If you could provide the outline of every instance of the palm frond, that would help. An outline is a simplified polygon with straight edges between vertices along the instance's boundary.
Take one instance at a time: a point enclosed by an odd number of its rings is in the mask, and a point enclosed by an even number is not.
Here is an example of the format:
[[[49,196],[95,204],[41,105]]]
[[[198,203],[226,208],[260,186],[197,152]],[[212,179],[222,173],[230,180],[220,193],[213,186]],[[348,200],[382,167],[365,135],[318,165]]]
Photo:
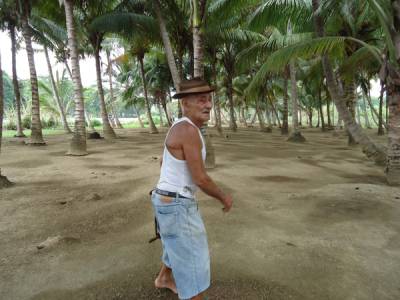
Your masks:
[[[251,30],[262,31],[265,27],[273,25],[284,29],[290,20],[300,28],[304,29],[312,27],[312,4],[311,0],[264,0],[262,4],[261,3],[247,19]],[[296,30],[300,32],[305,30]]]
[[[134,13],[122,12],[112,12],[98,17],[93,20],[89,27],[90,31],[96,31],[114,33],[120,34],[124,36],[131,36],[137,34],[145,34],[148,39],[159,39],[159,28],[157,23],[155,19],[151,17],[139,14]]]
[[[55,43],[61,44],[66,44],[67,40],[67,33],[65,29],[65,28],[46,18],[40,16],[32,15],[30,19],[30,22],[33,27],[38,31],[42,32],[43,33],[50,39]]]

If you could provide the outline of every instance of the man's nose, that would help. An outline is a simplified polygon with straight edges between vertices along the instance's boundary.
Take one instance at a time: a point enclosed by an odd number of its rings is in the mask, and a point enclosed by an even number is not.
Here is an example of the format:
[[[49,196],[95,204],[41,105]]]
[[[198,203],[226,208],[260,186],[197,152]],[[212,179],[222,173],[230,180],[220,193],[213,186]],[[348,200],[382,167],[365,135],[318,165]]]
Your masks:
[[[211,99],[206,102],[206,107],[211,109],[212,107],[212,100]]]

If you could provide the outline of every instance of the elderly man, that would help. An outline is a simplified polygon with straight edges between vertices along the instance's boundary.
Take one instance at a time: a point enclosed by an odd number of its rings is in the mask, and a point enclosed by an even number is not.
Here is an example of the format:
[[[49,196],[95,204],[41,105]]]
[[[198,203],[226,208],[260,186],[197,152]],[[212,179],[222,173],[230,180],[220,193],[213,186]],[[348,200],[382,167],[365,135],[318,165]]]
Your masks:
[[[203,292],[210,286],[210,262],[207,239],[205,228],[198,209],[198,204],[195,198],[195,193],[198,187],[208,195],[217,199],[222,203],[224,212],[228,212],[232,206],[232,198],[221,191],[211,178],[207,175],[204,165],[206,154],[205,142],[199,129],[203,124],[209,120],[212,106],[211,93],[213,89],[204,81],[199,78],[181,82],[180,91],[174,97],[182,100],[183,117],[175,122],[170,129],[166,137],[160,177],[157,187],[152,194],[152,201],[155,214],[163,247],[162,268],[154,283],[157,288],[168,288],[179,295],[179,299],[203,299]]]

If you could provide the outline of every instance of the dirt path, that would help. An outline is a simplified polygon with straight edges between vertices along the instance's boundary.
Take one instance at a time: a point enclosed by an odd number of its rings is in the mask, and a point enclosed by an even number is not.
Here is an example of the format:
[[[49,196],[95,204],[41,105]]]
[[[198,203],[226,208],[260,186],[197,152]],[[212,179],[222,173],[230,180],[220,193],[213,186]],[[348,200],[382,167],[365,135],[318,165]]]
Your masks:
[[[316,299],[359,300],[363,299],[400,300],[400,189],[387,187],[383,172],[365,159],[360,150],[348,148],[345,137],[333,137],[331,132],[321,133],[315,129],[303,132],[309,142],[301,145],[287,143],[276,130],[273,134],[260,133],[255,130],[241,130],[238,134],[229,133],[230,138],[213,137],[219,167],[209,173],[219,184],[234,195],[235,203],[233,211],[224,216],[218,203],[201,193],[198,198],[208,232],[212,263],[212,286],[209,292],[209,299]],[[158,179],[159,162],[164,134],[150,135],[139,130],[119,130],[120,139],[113,143],[103,140],[89,141],[89,157],[64,157],[68,144],[65,135],[47,137],[48,147],[31,148],[6,138],[0,161],[3,173],[18,184],[12,188],[0,191],[0,299],[176,299],[171,293],[154,290],[152,283],[160,265],[160,243],[147,244],[147,240],[153,235],[152,213],[148,193]],[[57,236],[59,240],[55,245],[39,250],[35,247],[48,238]]]

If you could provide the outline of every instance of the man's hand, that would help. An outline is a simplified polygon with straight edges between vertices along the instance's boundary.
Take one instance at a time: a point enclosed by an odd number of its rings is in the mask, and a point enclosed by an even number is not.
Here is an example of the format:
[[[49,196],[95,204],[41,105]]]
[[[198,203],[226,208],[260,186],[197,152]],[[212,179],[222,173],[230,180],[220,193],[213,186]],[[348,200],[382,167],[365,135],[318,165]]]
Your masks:
[[[225,213],[229,212],[233,204],[233,200],[231,196],[229,195],[227,195],[223,200],[224,208],[222,209]]]

